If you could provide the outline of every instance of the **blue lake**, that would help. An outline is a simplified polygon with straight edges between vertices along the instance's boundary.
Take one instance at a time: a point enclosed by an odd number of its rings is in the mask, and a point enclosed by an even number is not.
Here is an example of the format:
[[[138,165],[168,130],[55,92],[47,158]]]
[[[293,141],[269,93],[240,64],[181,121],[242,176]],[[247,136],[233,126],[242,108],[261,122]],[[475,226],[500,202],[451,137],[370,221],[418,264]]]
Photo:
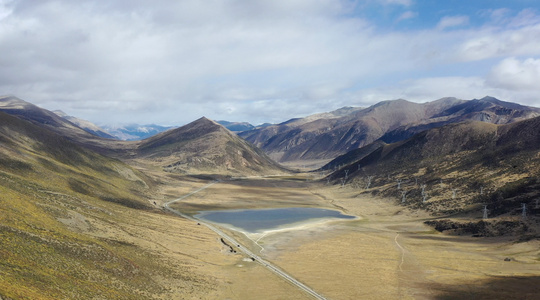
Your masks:
[[[270,230],[300,222],[324,219],[355,219],[355,216],[345,215],[338,211],[326,209],[305,207],[295,207],[291,208],[263,209],[228,210],[222,211],[204,211],[194,216],[197,218],[216,223],[228,224],[242,231],[250,232],[254,233],[263,231]]]

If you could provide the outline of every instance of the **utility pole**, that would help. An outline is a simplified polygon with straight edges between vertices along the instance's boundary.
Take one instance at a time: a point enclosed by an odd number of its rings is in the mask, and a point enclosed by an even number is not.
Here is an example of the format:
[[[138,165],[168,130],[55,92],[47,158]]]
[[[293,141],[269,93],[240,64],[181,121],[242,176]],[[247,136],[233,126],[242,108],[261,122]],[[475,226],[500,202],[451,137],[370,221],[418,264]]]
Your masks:
[[[366,190],[369,189],[370,186],[373,178],[373,176],[368,176],[367,179],[367,183],[365,188]]]

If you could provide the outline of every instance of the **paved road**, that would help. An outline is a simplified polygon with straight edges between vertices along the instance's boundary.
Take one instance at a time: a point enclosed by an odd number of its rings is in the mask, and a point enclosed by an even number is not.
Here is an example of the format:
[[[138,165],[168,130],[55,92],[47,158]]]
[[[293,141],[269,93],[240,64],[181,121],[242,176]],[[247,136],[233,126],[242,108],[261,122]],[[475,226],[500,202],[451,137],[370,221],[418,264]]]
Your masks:
[[[237,248],[237,249],[253,259],[260,264],[291,283],[315,298],[323,300],[327,299],[304,284],[300,282],[276,266],[265,260],[260,257],[248,249],[233,238],[215,226],[197,218],[186,215],[174,209],[170,208],[170,204],[180,201],[215,184],[220,181],[215,181],[204,186],[181,197],[168,202],[164,204],[164,208],[179,216],[199,223],[207,227],[218,234],[222,238],[230,243]]]

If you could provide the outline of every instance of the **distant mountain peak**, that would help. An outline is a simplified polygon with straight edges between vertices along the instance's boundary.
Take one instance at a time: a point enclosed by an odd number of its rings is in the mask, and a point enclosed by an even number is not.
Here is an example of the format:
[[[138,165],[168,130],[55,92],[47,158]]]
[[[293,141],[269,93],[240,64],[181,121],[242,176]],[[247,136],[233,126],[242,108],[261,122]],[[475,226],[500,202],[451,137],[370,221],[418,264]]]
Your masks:
[[[486,96],[480,99],[475,99],[475,100],[489,103],[493,105],[496,105],[516,110],[520,110],[533,109],[534,111],[534,108],[511,102],[501,100],[491,96]]]
[[[370,108],[373,108],[387,106],[393,106],[407,104],[412,104],[415,102],[407,101],[409,100],[399,98],[399,99],[392,100],[388,100],[382,101],[371,106]]]
[[[205,117],[206,116],[202,116],[202,117],[192,122],[192,123],[203,124],[212,125],[216,125],[221,126],[221,125],[214,121]]]
[[[478,100],[487,101],[500,101],[500,100],[494,97],[487,95],[482,98]]]
[[[216,122],[207,118],[203,116],[203,117],[200,118],[184,126],[187,128],[208,128],[208,130],[214,130],[221,129],[221,128],[225,129],[226,128]]]
[[[37,109],[37,106],[12,95],[7,95],[5,96],[0,96],[0,107],[4,107],[10,109],[26,109],[32,107],[36,107]]]

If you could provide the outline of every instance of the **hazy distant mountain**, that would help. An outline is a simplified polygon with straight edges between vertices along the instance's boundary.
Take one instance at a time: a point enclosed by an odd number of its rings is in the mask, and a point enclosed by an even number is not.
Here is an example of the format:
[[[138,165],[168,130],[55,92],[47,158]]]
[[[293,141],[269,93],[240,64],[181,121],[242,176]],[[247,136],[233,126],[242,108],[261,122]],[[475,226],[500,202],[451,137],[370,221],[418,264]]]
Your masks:
[[[103,129],[89,121],[77,118],[76,117],[67,115],[67,114],[60,110],[56,110],[52,112],[63,118],[73,123],[88,132],[97,136],[99,136],[105,138],[116,139],[116,137],[110,134]]]
[[[345,108],[326,114],[320,114],[303,118],[293,119],[283,123],[240,133],[241,137],[261,148],[272,158],[281,162],[318,159],[332,159],[351,150],[360,148],[371,143],[380,138],[384,141],[391,142],[402,140],[426,129],[442,126],[446,124],[471,120],[477,120],[499,124],[514,122],[540,115],[540,109],[501,101],[491,97],[486,97],[479,100],[462,100],[454,98],[444,98],[431,102],[419,104],[400,99],[389,101],[384,101],[367,108]]]
[[[265,154],[219,124],[203,117],[187,125],[161,133],[145,140],[141,141],[137,149],[140,157],[160,160],[167,171],[185,173],[204,172],[208,174],[225,174],[229,175],[278,173],[284,171],[281,167],[270,159]]]
[[[152,124],[144,125],[134,124],[129,125],[121,126],[113,126],[107,125],[102,127],[112,135],[121,140],[132,141],[145,139],[175,127],[171,126],[163,126]]]
[[[231,131],[236,132],[240,132],[254,129],[256,127],[251,124],[247,122],[232,122],[226,121],[220,120],[222,121],[215,121],[219,124],[223,126]]]

